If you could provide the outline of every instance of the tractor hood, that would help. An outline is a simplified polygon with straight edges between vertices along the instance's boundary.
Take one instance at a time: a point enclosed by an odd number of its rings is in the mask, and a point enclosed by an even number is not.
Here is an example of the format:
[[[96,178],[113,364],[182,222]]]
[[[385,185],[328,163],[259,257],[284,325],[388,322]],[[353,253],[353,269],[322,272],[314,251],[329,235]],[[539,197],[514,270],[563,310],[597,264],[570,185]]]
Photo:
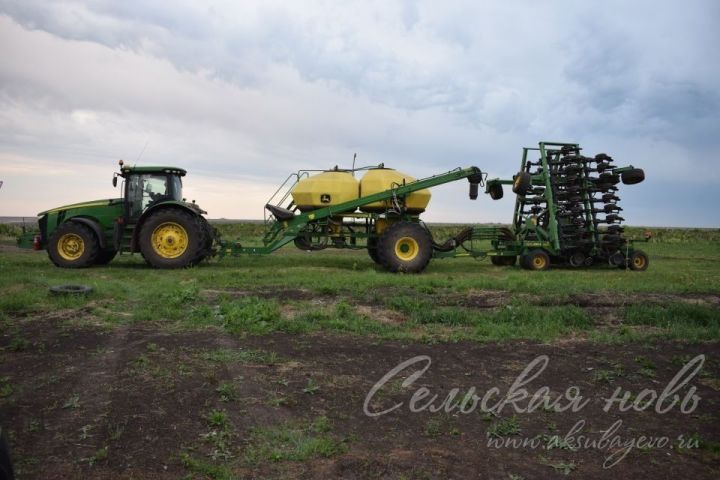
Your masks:
[[[38,216],[44,216],[44,215],[70,209],[88,208],[99,207],[105,207],[123,202],[121,198],[116,198],[114,199],[104,199],[86,202],[76,203],[54,208],[49,210],[38,213]]]

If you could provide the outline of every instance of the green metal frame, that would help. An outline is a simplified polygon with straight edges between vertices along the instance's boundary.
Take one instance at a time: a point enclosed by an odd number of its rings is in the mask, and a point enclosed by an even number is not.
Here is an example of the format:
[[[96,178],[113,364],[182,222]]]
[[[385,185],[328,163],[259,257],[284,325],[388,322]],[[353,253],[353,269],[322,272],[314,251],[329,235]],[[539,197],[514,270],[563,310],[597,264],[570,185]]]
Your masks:
[[[255,255],[269,254],[295,240],[307,226],[313,223],[321,224],[331,218],[367,218],[368,229],[364,232],[357,232],[353,233],[353,238],[367,238],[371,236],[369,227],[379,219],[391,215],[402,220],[419,222],[418,216],[405,214],[400,211],[396,214],[388,213],[346,213],[353,212],[358,208],[371,203],[393,199],[401,199],[414,192],[478,175],[483,175],[479,168],[478,167],[459,168],[437,175],[394,187],[384,191],[339,204],[317,209],[312,211],[299,213],[289,220],[275,220],[269,227],[263,239],[263,246],[256,246],[244,247],[236,242],[219,241],[218,256],[250,254]]]
[[[520,168],[521,172],[528,172],[528,154],[532,151],[539,152],[543,173],[531,176],[531,185],[545,187],[544,194],[548,207],[548,226],[544,228],[522,218],[522,196],[516,196],[512,225],[516,236],[516,240],[505,245],[506,249],[503,253],[496,251],[485,252],[486,255],[523,255],[534,249],[542,249],[552,256],[560,255],[562,251],[562,244],[559,235],[559,224],[557,212],[557,204],[553,196],[550,179],[550,166],[548,162],[548,150],[554,147],[567,147],[578,148],[580,144],[574,143],[543,141],[536,147],[524,147]],[[493,185],[512,185],[514,180],[497,178],[486,181],[486,194],[490,191]],[[627,258],[634,250],[632,244],[638,241],[647,241],[647,239],[641,240],[628,238],[624,249]],[[595,245],[590,253],[597,253],[599,240],[596,228],[592,222],[590,224],[595,240]],[[619,174],[636,168],[629,164],[629,166],[614,168],[613,172]],[[592,206],[586,197],[585,202],[587,221],[591,220],[590,211]],[[528,240],[529,233],[534,233],[538,240]],[[586,173],[582,170],[581,174],[586,183]]]

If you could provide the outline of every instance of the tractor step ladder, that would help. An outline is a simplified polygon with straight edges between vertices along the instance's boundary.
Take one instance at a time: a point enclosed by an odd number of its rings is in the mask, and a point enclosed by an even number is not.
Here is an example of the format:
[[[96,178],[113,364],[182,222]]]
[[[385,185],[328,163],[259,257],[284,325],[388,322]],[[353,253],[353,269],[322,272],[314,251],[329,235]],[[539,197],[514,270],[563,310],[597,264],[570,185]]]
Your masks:
[[[122,237],[120,242],[119,249],[119,254],[128,253],[132,253],[132,241],[134,234],[136,224],[126,224],[123,229]]]

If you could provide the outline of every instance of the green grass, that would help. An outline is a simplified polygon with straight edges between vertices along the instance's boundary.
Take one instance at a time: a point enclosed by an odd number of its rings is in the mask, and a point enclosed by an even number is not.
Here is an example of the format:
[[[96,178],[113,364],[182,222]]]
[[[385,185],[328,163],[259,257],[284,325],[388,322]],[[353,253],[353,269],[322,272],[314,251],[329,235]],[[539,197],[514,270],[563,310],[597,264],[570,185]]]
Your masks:
[[[631,272],[612,268],[556,269],[544,272],[529,272],[519,268],[495,267],[488,262],[465,259],[434,260],[422,275],[388,274],[375,265],[363,251],[325,251],[309,254],[289,247],[269,256],[218,259],[187,270],[165,271],[148,268],[139,256],[118,258],[106,267],[77,270],[59,269],[51,265],[44,253],[0,253],[0,328],[9,332],[19,332],[18,323],[51,314],[68,323],[88,323],[113,328],[119,325],[140,324],[170,331],[212,329],[240,336],[285,332],[291,334],[329,332],[416,341],[507,341],[520,339],[547,342],[571,336],[606,342],[652,341],[656,339],[677,339],[699,341],[720,339],[719,308],[706,304],[686,304],[672,298],[660,305],[619,307],[614,328],[601,328],[594,312],[568,302],[573,294],[631,295],[649,293],[672,294],[711,294],[720,291],[720,244],[717,230],[664,230],[654,241],[642,246],[650,256],[651,265],[647,272]],[[488,290],[498,292],[509,304],[499,308],[471,308],[455,301]],[[50,296],[48,289],[51,285],[81,282],[94,288],[92,295],[76,298]],[[221,225],[225,233],[257,239],[262,229],[259,224]],[[267,363],[277,360],[256,352],[220,353],[238,362]],[[400,321],[380,321],[373,314],[361,309],[361,305],[376,305],[396,314]],[[35,348],[31,341],[16,333],[14,343],[0,348]],[[438,239],[458,227],[443,226],[434,228]],[[298,299],[291,292],[304,293]]]
[[[318,417],[309,423],[293,424],[287,423],[279,426],[269,427],[259,427],[252,430],[245,456],[245,461],[251,465],[257,465],[265,462],[304,461],[311,458],[327,458],[342,453],[346,450],[345,444],[334,439],[330,433],[332,428],[330,423],[326,417]]]

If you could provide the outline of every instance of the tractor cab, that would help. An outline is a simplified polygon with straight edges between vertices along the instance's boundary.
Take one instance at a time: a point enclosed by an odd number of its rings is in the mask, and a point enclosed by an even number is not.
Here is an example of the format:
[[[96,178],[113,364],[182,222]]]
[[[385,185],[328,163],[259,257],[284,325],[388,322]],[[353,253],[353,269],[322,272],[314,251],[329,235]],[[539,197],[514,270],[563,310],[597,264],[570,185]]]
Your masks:
[[[175,167],[148,167],[126,166],[121,163],[121,172],[113,178],[113,182],[116,186],[118,175],[124,179],[124,189],[123,194],[125,202],[125,214],[126,220],[132,223],[138,220],[143,213],[149,208],[163,202],[182,202],[182,177],[186,175],[186,170]]]

